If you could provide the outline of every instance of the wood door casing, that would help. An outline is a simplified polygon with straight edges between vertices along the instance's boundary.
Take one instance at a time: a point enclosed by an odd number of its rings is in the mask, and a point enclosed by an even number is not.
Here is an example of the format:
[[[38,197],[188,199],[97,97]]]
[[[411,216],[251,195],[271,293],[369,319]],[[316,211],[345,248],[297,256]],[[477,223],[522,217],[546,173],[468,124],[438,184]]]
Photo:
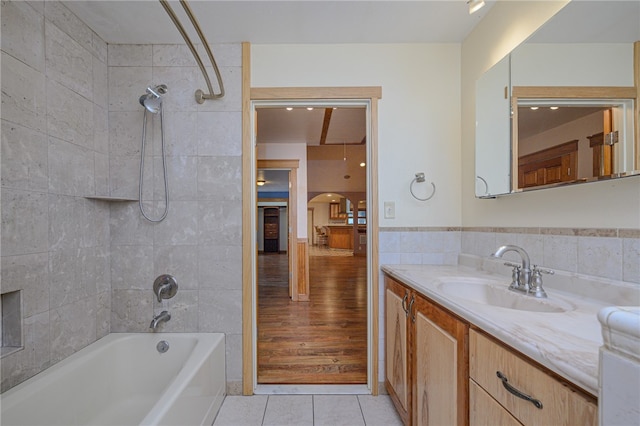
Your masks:
[[[613,114],[611,108],[603,113],[603,132],[598,133],[587,137],[589,141],[589,145],[593,152],[592,167],[592,174],[594,177],[607,176],[614,173],[614,154],[612,146],[604,143],[605,141],[605,135],[613,131]]]

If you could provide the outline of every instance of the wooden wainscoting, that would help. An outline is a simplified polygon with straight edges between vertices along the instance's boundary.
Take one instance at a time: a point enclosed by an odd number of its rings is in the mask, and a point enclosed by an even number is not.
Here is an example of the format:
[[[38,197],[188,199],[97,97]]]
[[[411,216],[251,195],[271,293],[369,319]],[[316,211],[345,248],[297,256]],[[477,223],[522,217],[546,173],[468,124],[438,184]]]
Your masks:
[[[298,277],[297,286],[298,295],[297,300],[301,302],[309,301],[309,266],[308,243],[308,239],[298,239],[297,244],[297,279]]]

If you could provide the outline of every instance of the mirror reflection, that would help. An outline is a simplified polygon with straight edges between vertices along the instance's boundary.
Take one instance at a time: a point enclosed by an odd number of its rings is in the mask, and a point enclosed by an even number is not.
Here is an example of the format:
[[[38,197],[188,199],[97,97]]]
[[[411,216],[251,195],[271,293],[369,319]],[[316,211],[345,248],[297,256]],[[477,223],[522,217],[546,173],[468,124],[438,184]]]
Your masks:
[[[638,88],[634,86],[639,61],[640,49],[633,44],[640,40],[640,2],[616,1],[570,2],[524,43],[479,78],[476,89],[476,197],[489,197],[528,190],[628,176],[640,173],[638,141],[636,124],[637,108],[634,103],[638,97]]]
[[[578,103],[519,100],[517,110],[517,189],[523,189],[561,183],[587,182],[609,176],[623,174],[627,169],[628,153],[619,141],[627,139],[627,132],[624,125],[628,107],[625,102],[582,101]]]

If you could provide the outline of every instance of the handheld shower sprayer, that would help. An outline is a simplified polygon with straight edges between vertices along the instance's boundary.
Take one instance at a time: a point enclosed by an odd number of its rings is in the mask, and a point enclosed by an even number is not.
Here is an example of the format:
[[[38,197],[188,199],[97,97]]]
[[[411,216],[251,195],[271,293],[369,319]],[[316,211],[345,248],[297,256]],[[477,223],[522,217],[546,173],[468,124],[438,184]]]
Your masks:
[[[147,87],[146,92],[139,99],[140,104],[145,108],[143,116],[140,166],[139,185],[139,205],[142,216],[149,221],[155,223],[161,222],[167,216],[169,207],[169,195],[167,171],[166,160],[165,143],[163,118],[162,97],[168,92],[168,88],[165,84]],[[143,204],[143,191],[145,150],[147,139],[147,113],[156,114],[159,119],[162,156],[162,165],[164,185],[164,194],[165,206],[163,214],[157,219],[152,218],[145,212]],[[153,115],[150,120],[153,126]]]
[[[149,86],[146,90],[147,93],[143,94],[139,99],[140,104],[146,108],[146,110],[154,114],[159,112],[161,108],[162,100],[162,96],[168,92],[167,85],[161,84],[153,87]]]

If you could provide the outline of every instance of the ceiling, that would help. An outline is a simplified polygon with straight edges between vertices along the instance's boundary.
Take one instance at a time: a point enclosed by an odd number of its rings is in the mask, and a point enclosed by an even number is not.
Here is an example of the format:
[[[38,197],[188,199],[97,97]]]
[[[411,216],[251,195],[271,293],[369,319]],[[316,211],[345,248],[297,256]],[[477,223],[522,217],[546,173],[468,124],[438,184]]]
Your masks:
[[[640,0],[624,0],[620,1],[608,0],[573,0],[563,8],[528,39],[528,42],[537,43],[627,43],[640,40]]]
[[[283,43],[440,43],[462,42],[496,0],[488,0],[486,6],[471,16],[468,12],[466,0],[416,0],[408,1],[362,0],[358,1],[348,0],[329,1],[324,0],[272,1],[268,0],[244,1],[193,0],[189,3],[209,43],[234,43],[246,41],[254,44]],[[63,3],[109,44],[182,44],[183,40],[160,3],[154,0],[118,1],[74,0]],[[190,26],[181,6],[176,0],[169,2],[186,29]],[[193,40],[198,40],[197,36],[190,34]]]
[[[557,109],[551,109],[547,106],[543,107],[542,106],[535,110],[527,106],[518,107],[518,138],[523,140],[551,129],[560,126],[590,115],[608,109],[608,107],[597,107],[573,105],[566,107],[561,107]]]
[[[256,144],[287,143],[307,144],[307,189],[308,193],[325,192],[366,192],[366,109],[362,107],[309,107],[297,105],[289,110],[284,106],[276,107],[264,107],[256,109],[257,120]],[[258,179],[265,179],[265,184],[258,189],[260,193],[288,191],[288,174],[278,170],[258,170]]]
[[[283,106],[276,108],[257,108],[257,131],[256,140],[257,144],[272,143],[303,143],[309,146],[330,145],[351,145],[364,143],[366,135],[366,110],[362,107],[334,107],[330,108],[320,107],[294,107],[289,110]]]

